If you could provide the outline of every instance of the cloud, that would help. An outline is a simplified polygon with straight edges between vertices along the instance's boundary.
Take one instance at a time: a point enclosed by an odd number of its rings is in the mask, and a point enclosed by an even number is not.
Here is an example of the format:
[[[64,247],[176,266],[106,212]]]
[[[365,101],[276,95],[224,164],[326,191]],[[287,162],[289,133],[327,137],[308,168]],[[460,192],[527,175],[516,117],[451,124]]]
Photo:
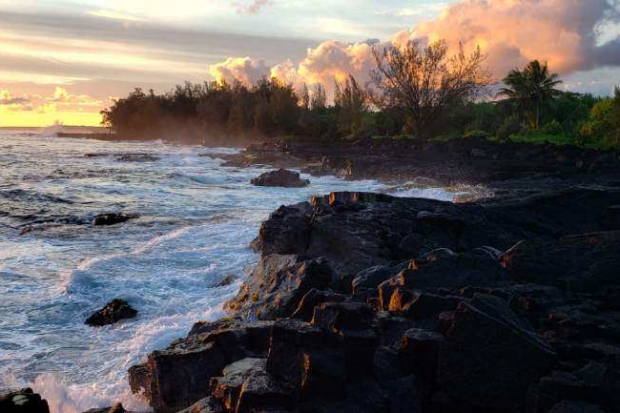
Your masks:
[[[620,65],[620,42],[618,32],[609,31],[609,27],[617,28],[620,21],[620,10],[607,0],[463,0],[447,7],[436,19],[423,22],[410,29],[396,33],[381,46],[402,45],[413,38],[425,43],[442,39],[447,40],[453,53],[461,43],[469,51],[479,46],[487,56],[486,64],[495,77],[502,78],[510,70],[535,59],[548,62],[552,70],[567,76],[574,72],[594,69],[599,67]],[[305,57],[296,66],[289,61],[273,66],[270,73],[296,85],[321,83],[329,85],[335,81],[343,81],[349,73],[363,82],[368,79],[369,71],[375,66],[371,48],[377,41],[350,43],[326,41],[314,48],[309,48]],[[266,70],[264,62],[246,58],[243,65],[237,66],[235,71],[228,72],[228,76],[238,76],[246,80],[254,77],[249,72],[255,72],[257,64],[262,71]]]
[[[237,13],[244,14],[249,14],[253,15],[257,14],[264,8],[268,6],[273,4],[275,2],[272,0],[253,0],[250,4],[246,4],[234,3],[237,9]]]
[[[87,12],[87,14],[94,16],[108,19],[124,21],[129,22],[144,22],[145,20],[129,14],[119,12],[112,10],[101,9],[99,10]]]
[[[26,97],[16,97],[11,94],[8,90],[0,90],[0,106],[18,106],[26,104],[31,100]]]
[[[47,113],[51,111],[63,112],[63,111],[86,110],[94,110],[99,111],[103,106],[105,102],[84,94],[72,94],[62,87],[56,86],[52,95],[44,95],[36,94],[28,95],[24,94],[18,97],[13,95],[11,91],[4,89],[0,90],[0,106],[7,106],[12,112],[27,111],[36,111],[42,113]]]
[[[610,21],[618,21],[619,13],[611,3],[606,0],[466,0],[449,7],[438,19],[422,23],[409,32],[412,38],[422,38],[432,41],[445,38],[454,49],[461,41],[468,50],[479,45],[488,56],[488,64],[496,76],[502,76],[509,70],[535,59],[547,61],[553,70],[566,74],[579,70],[586,70],[607,64],[620,65],[620,54],[611,55],[612,50],[617,50],[619,44],[617,38],[602,47],[597,44],[597,32],[600,26]]]
[[[225,61],[211,66],[208,72],[219,82],[225,81],[232,84],[235,80],[247,85],[252,84],[264,77],[269,76],[271,69],[264,60],[254,60],[248,57],[243,58],[229,58]]]

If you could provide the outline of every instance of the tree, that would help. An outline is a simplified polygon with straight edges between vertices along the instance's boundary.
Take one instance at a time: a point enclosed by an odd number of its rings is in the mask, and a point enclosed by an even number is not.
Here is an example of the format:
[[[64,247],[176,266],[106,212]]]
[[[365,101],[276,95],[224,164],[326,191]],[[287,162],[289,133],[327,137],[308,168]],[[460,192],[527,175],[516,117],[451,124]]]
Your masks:
[[[499,95],[504,95],[510,100],[514,101],[521,112],[530,114],[531,119],[531,123],[534,129],[538,129],[540,125],[541,110],[544,103],[551,100],[561,92],[555,88],[562,83],[557,74],[550,74],[549,69],[547,64],[541,64],[537,59],[527,64],[523,70],[515,69],[510,72],[503,81],[506,86],[500,90]]]
[[[380,50],[376,48],[373,50],[377,69],[371,72],[371,83],[377,90],[372,93],[373,103],[382,110],[400,113],[411,131],[419,138],[429,138],[433,129],[451,106],[458,105],[473,101],[490,82],[490,75],[482,67],[484,57],[479,48],[469,55],[465,54],[463,47],[459,45],[459,52],[453,56],[448,56],[448,44],[444,41],[438,41],[423,48],[418,41],[411,41],[402,48],[392,46]]]
[[[315,84],[311,100],[311,110],[321,110],[326,108],[327,102],[327,95],[325,89],[322,84]]]
[[[349,74],[349,78],[341,86],[337,81],[335,84],[334,101],[334,105],[338,115],[338,129],[341,134],[348,135],[356,135],[362,130],[363,126],[364,118],[368,111],[368,94],[359,84],[353,76]]]

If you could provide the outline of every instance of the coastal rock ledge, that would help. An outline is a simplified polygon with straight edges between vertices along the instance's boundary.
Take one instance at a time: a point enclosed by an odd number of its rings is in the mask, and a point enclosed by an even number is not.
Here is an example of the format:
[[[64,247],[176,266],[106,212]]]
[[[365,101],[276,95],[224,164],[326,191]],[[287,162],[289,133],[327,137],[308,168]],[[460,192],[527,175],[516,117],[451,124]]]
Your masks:
[[[280,207],[264,222],[252,246],[262,258],[235,298],[225,305],[232,316],[221,321],[196,323],[186,338],[175,341],[165,350],[152,352],[145,362],[128,370],[132,391],[144,394],[156,413],[275,412],[312,413],[517,413],[620,412],[620,189],[576,188],[518,199],[490,199],[464,205],[431,200],[399,198],[372,193],[335,193],[296,205]]]

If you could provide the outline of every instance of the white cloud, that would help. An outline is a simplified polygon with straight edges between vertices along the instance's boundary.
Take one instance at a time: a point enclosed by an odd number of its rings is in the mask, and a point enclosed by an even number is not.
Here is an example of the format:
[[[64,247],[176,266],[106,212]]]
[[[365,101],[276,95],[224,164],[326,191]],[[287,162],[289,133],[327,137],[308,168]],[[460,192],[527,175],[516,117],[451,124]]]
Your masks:
[[[145,20],[141,18],[128,14],[112,10],[100,9],[99,10],[93,11],[88,12],[87,14],[94,16],[108,19],[124,21],[129,22],[144,22]]]

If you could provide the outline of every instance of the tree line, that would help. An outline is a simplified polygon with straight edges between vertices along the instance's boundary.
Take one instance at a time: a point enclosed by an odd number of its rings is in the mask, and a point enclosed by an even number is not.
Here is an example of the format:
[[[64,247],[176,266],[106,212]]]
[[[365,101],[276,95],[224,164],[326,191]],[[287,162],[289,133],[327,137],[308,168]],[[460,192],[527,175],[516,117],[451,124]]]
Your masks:
[[[461,46],[456,54],[450,56],[446,42],[441,41],[425,46],[413,41],[401,48],[391,47],[374,50],[375,67],[367,84],[361,84],[352,76],[333,85],[333,98],[329,100],[325,85],[304,86],[299,91],[275,78],[264,78],[252,85],[222,82],[186,83],[165,94],[137,89],[102,112],[103,124],[109,127],[122,139],[159,139],[208,143],[231,143],[277,137],[327,141],[368,137],[374,138],[436,140],[473,137],[503,140],[564,143],[603,148],[620,148],[620,88],[609,99],[558,90],[562,81],[544,64],[535,60],[523,68],[511,71],[503,80],[501,88],[494,95],[491,77],[484,67],[485,56],[478,49],[467,55]]]

